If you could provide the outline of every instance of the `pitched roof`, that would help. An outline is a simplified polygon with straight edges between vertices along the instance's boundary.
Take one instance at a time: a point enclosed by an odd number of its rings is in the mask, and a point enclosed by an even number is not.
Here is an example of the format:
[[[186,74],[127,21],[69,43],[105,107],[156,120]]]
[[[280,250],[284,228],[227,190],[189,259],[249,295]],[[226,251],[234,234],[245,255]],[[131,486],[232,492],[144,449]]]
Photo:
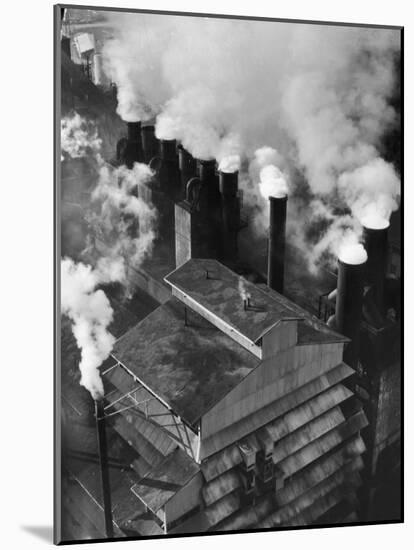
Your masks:
[[[147,507],[155,513],[163,507],[169,499],[173,496],[191,480],[199,471],[199,467],[182,449],[178,448],[150,471],[145,476],[132,486],[131,490]]]
[[[115,343],[112,355],[158,397],[189,424],[194,425],[203,414],[237,384],[259,364],[259,360],[240,345],[195,312],[187,310],[187,326],[184,319],[184,307],[177,299],[173,298],[154,311],[124,335]]]
[[[250,306],[245,308],[239,288],[240,277],[235,273],[216,260],[208,259],[192,259],[165,277],[165,281],[188,296],[192,300],[250,341],[255,343],[269,330],[283,320],[292,320],[302,318],[280,301],[265,293],[258,285],[243,279],[244,290],[250,295]]]

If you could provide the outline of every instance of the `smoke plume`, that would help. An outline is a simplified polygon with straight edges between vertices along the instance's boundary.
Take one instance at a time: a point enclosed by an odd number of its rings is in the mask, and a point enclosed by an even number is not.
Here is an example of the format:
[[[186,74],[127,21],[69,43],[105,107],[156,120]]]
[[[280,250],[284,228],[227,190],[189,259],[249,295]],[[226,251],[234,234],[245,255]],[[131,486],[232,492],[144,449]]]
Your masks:
[[[71,158],[78,158],[93,155],[97,155],[101,147],[102,140],[99,139],[95,125],[75,112],[72,116],[64,117],[61,121],[61,151]],[[63,161],[66,155],[62,155]]]
[[[128,266],[137,268],[152,251],[153,243],[156,236],[156,226],[157,214],[155,208],[146,202],[139,195],[141,187],[154,175],[147,165],[135,163],[133,169],[129,170],[124,166],[115,169],[107,165],[101,166],[99,181],[91,196],[96,208],[90,216],[90,222],[94,231],[104,242],[107,248],[106,254],[112,257],[122,257],[128,260]]]
[[[313,269],[350,230],[359,238],[361,220],[374,210],[386,220],[398,206],[400,187],[399,177],[394,168],[382,155],[382,138],[396,123],[396,114],[390,100],[395,88],[395,62],[400,50],[399,30],[170,16],[119,14],[111,18],[116,38],[105,46],[104,53],[107,65],[118,87],[118,111],[126,121],[157,116],[156,131],[158,138],[177,139],[194,157],[223,159],[235,154],[248,161],[255,161],[254,152],[265,143],[281,157],[265,163],[269,167],[253,181],[245,174],[239,174],[245,202],[259,218],[266,211],[260,206],[263,193],[268,196],[270,184],[281,180],[280,171],[289,183],[289,194],[302,200],[303,208],[296,207],[288,213],[296,218],[289,223],[288,230],[295,227],[288,237],[301,247]],[[329,248],[319,247],[319,257],[313,251],[314,240],[309,241],[309,226],[315,216],[309,205],[319,208],[316,213],[320,222],[322,209],[326,211],[319,240]],[[255,225],[264,229],[266,225],[258,220]]]
[[[99,261],[95,269],[82,263],[75,263],[71,258],[64,258],[61,262],[61,311],[71,319],[72,325],[72,330],[81,353],[81,360],[79,366],[81,374],[81,383],[91,394],[94,399],[101,399],[104,393],[103,384],[98,369],[111,352],[115,339],[108,329],[113,317],[113,311],[109,301],[103,290],[97,288],[100,284],[122,280],[125,275],[123,261],[111,261],[107,260]]]

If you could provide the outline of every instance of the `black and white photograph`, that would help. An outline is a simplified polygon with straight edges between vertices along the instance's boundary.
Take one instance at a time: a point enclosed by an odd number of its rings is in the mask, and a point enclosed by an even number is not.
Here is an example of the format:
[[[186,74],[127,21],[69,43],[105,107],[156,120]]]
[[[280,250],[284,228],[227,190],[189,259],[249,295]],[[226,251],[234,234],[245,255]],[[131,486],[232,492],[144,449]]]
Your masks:
[[[55,280],[57,295],[55,326],[55,544],[287,530],[401,523],[404,515],[402,410],[403,304],[403,26],[254,17],[240,16],[151,11],[149,4],[141,10],[58,5],[54,7],[55,165]]]

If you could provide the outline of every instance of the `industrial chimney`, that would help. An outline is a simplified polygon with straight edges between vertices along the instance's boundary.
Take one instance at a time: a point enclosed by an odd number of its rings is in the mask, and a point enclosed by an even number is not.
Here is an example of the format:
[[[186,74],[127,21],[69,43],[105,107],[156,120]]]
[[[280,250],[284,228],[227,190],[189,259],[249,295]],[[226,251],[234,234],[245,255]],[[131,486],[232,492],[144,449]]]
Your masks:
[[[148,165],[151,159],[157,155],[159,150],[159,143],[155,135],[155,128],[153,124],[149,124],[141,127],[141,136],[143,155],[143,161]]]
[[[197,165],[196,161],[192,155],[180,144],[178,147],[179,165],[181,183],[181,187],[184,197],[186,192],[186,188],[188,181],[197,175]]]
[[[141,162],[142,158],[141,128],[141,124],[138,120],[138,122],[128,122],[127,125],[128,134],[127,141],[124,154],[125,158],[123,159],[126,165],[131,170],[135,162]]]
[[[284,269],[285,247],[286,220],[287,202],[287,195],[279,197],[269,196],[270,207],[269,230],[268,253],[268,279],[267,283],[269,287],[280,293],[283,293],[284,287]]]
[[[371,294],[379,313],[382,315],[384,314],[384,291],[386,274],[388,247],[388,230],[389,224],[387,220],[383,220],[382,223],[372,226],[368,226],[367,220],[363,220],[364,229],[363,234],[364,242],[368,257],[365,270],[365,278],[366,282],[371,288]]]
[[[360,333],[364,288],[364,280],[366,265],[366,254],[363,248],[359,245],[358,254],[342,254],[338,261],[338,273],[335,318],[335,326],[336,330],[351,339],[344,353],[344,359],[350,366],[356,368],[358,361]]]
[[[110,539],[114,537],[112,518],[112,512],[111,495],[109,473],[107,444],[105,420],[105,412],[103,399],[95,399],[95,412],[97,433],[99,457],[100,461],[101,477],[102,495],[104,515],[106,536]]]
[[[238,194],[238,172],[231,172],[219,171],[219,185],[221,196],[223,231],[223,252],[225,260],[235,260],[237,256],[237,237],[240,226],[240,204]]]
[[[176,150],[176,140],[160,140],[159,145],[159,155],[153,158],[149,164],[150,168],[154,170],[156,174],[156,180],[160,190],[166,193],[171,198],[175,200],[179,197],[180,191],[180,176],[178,166],[178,160]]]

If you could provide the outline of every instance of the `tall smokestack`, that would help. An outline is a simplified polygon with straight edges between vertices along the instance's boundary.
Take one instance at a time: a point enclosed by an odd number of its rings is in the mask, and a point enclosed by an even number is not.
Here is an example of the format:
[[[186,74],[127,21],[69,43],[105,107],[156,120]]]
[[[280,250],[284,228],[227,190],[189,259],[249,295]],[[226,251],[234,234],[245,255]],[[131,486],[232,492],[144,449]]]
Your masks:
[[[240,224],[240,205],[238,195],[238,172],[231,172],[219,171],[219,185],[221,196],[223,227],[223,246],[224,258],[228,260],[235,260],[237,256],[237,237]]]
[[[160,156],[163,161],[166,161],[177,162],[176,145],[176,140],[169,140],[163,139],[161,140],[160,141]]]
[[[188,181],[197,175],[197,165],[196,161],[192,155],[181,145],[178,146],[179,166],[181,181],[181,187],[184,195]]]
[[[180,176],[178,166],[178,160],[176,150],[176,140],[160,140],[159,145],[159,156],[153,158],[150,163],[150,168],[156,171],[156,180],[158,180],[159,188],[175,201],[180,195]]]
[[[386,272],[388,248],[388,231],[389,223],[384,220],[384,223],[375,227],[365,226],[363,219],[364,229],[363,234],[365,246],[368,257],[366,264],[365,276],[367,284],[371,287],[373,297],[379,313],[384,314],[384,291]]]
[[[143,154],[143,160],[147,165],[151,160],[151,159],[157,155],[159,150],[159,143],[155,135],[155,128],[153,124],[147,125],[141,127],[141,135]]]
[[[104,403],[102,399],[95,399],[95,410],[97,433],[99,454],[101,473],[102,495],[105,523],[106,536],[110,539],[114,537],[112,517],[112,511],[110,485],[108,465],[107,445],[105,419]]]
[[[337,292],[335,316],[335,326],[336,330],[351,339],[344,353],[344,359],[352,368],[357,366],[359,351],[360,327],[362,316],[362,312],[363,298],[366,254],[361,257],[350,258],[349,256],[338,259],[338,271]]]
[[[268,254],[268,279],[267,283],[269,287],[280,293],[283,293],[284,285],[284,269],[285,247],[286,219],[287,203],[287,195],[279,197],[269,196],[270,206]]]
[[[131,169],[135,162],[141,162],[142,158],[141,126],[141,124],[138,120],[137,122],[128,122],[127,125],[128,136],[127,141],[125,152],[125,163],[127,167]]]

